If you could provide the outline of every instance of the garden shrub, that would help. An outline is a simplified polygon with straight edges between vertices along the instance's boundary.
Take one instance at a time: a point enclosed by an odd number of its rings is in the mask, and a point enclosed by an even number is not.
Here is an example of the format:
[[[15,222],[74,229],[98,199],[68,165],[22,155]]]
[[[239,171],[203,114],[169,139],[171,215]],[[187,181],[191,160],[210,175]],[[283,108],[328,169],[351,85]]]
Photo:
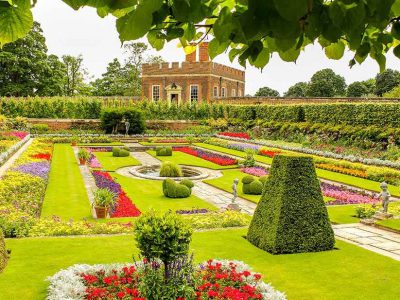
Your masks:
[[[49,130],[49,126],[46,124],[33,124],[30,130],[31,133],[36,134],[43,134],[48,132]]]
[[[156,150],[156,156],[172,156],[172,147],[167,146],[169,147],[157,147]]]
[[[258,204],[248,231],[247,239],[256,246],[274,254],[308,252],[331,250],[334,246],[334,235],[330,224],[326,207],[322,195],[319,181],[317,177],[312,158],[308,157],[277,155],[273,160],[263,196]]]
[[[160,171],[160,177],[182,177],[183,175],[181,168],[176,164],[172,162],[168,161],[162,163]]]
[[[355,210],[355,214],[357,218],[365,219],[366,218],[370,218],[375,214],[378,209],[373,207],[370,205],[359,205],[361,206],[357,206]]]
[[[130,152],[124,149],[120,149],[119,153],[119,157],[128,157],[130,154]]]
[[[130,124],[129,130],[128,134],[140,134],[144,132],[145,128],[145,121],[144,116],[142,111],[136,108],[111,108],[103,110],[100,117],[102,126],[106,133],[125,133],[126,129],[122,121],[127,120]]]
[[[244,194],[257,195],[261,195],[263,190],[263,185],[259,180],[254,177],[250,175],[249,175],[242,177],[242,190]]]
[[[261,176],[259,179],[260,183],[261,182],[264,186],[268,178],[268,176],[264,175],[265,176]]]
[[[171,179],[165,179],[163,182],[162,186],[164,195],[169,198],[186,198],[190,196],[191,194],[191,187],[187,186],[190,185],[188,182],[183,182],[185,183],[180,182],[178,183]]]
[[[137,221],[135,225],[135,238],[137,246],[144,257],[148,259],[159,259],[163,262],[165,269],[167,275],[168,273],[168,268],[173,261],[188,254],[190,244],[193,230],[181,217],[172,212],[168,212],[162,215],[152,211],[142,215]]]
[[[8,259],[8,254],[6,248],[4,237],[2,230],[0,228],[0,273],[5,269]]]
[[[194,184],[191,180],[185,179],[180,182],[180,183],[188,187],[189,188],[193,188],[194,186]]]
[[[112,150],[113,157],[120,157],[120,155],[121,149],[118,147],[113,147]]]

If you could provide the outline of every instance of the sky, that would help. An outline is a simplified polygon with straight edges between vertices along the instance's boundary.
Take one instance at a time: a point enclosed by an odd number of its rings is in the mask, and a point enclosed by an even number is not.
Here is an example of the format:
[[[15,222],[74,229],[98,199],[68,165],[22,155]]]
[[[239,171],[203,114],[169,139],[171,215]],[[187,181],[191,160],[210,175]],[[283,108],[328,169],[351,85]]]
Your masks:
[[[85,8],[75,11],[60,0],[39,0],[33,10],[34,19],[40,23],[44,32],[50,54],[61,56],[66,54],[73,55],[83,55],[85,67],[94,78],[100,77],[106,70],[107,65],[115,58],[124,59],[124,55],[115,25],[115,18],[110,16],[103,19],[98,16],[94,8]],[[357,81],[364,80],[375,77],[379,69],[378,64],[369,58],[361,65],[357,65],[350,69],[347,64],[352,57],[352,53],[348,53],[339,61],[326,59],[321,48],[318,44],[307,46],[295,64],[282,61],[278,55],[274,55],[267,66],[262,71],[250,66],[246,68],[246,94],[253,95],[260,87],[268,86],[279,91],[282,95],[291,85],[301,81],[309,81],[312,75],[317,71],[324,68],[331,68],[346,79],[347,84]],[[169,43],[159,52],[152,50],[150,54],[162,56],[165,61],[184,61],[185,57],[183,49],[178,47],[176,42]],[[390,52],[387,57],[387,68],[400,70],[399,60]],[[226,54],[222,54],[213,60],[220,63],[243,69],[236,63],[230,63]],[[143,38],[139,41],[147,42]]]

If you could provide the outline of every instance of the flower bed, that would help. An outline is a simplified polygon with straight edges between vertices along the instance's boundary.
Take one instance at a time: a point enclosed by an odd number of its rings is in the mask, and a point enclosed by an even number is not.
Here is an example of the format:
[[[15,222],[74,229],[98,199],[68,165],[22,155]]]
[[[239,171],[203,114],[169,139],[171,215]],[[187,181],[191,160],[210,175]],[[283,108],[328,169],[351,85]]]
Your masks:
[[[268,175],[268,171],[266,168],[259,166],[256,166],[252,167],[240,168],[241,172],[251,175],[259,177],[263,176]]]
[[[261,147],[259,150],[259,154],[265,156],[267,156],[273,158],[275,155],[280,154],[283,152],[281,151],[277,151],[271,150],[267,148]]]
[[[151,276],[152,272],[144,272],[143,270],[158,268],[157,262],[149,262],[145,261],[133,264],[83,265],[76,265],[61,271],[48,278],[49,284],[47,300],[62,300],[67,299],[72,300],[89,299],[93,300],[102,299],[122,299],[147,300],[140,296],[142,288],[148,288],[141,283],[145,276]],[[194,288],[195,293],[194,297],[199,300],[204,299],[249,300],[257,299],[280,300],[286,299],[284,294],[276,290],[270,285],[263,282],[260,274],[252,272],[249,266],[239,261],[217,260],[209,260],[196,267],[193,271],[196,280],[190,283]]]
[[[174,147],[173,150],[176,151],[182,152],[193,156],[199,157],[203,159],[214,163],[222,166],[226,166],[235,165],[238,163],[237,160],[230,157],[226,155],[218,154],[204,150],[194,149],[190,147]]]
[[[339,186],[323,182],[322,181],[321,186],[323,195],[327,197],[333,198],[334,199],[329,201],[325,204],[330,205],[336,205],[357,204],[372,204],[377,203],[380,201],[378,197],[367,194],[356,190],[352,190],[343,186]]]
[[[115,207],[111,208],[110,215],[111,218],[124,217],[136,217],[141,214],[140,210],[134,205],[129,197],[125,193],[120,185],[114,181],[112,177],[107,172],[97,171],[93,171],[92,173],[94,177],[96,184],[97,188],[104,188],[108,189],[112,192],[118,196]]]
[[[320,163],[321,164],[316,164],[317,169],[318,168],[336,172],[349,175],[363,178],[367,178],[368,176],[367,172],[363,170],[360,170],[354,169],[338,166],[332,164],[328,164]]]
[[[208,212],[208,210],[206,209],[192,209],[190,210],[176,210],[177,215],[178,214],[183,214],[181,215],[188,214],[186,215],[195,214],[204,214]]]
[[[219,135],[228,137],[239,138],[249,140],[251,138],[249,134],[242,132],[221,132],[217,134]]]
[[[155,143],[188,143],[187,139],[185,138],[173,138],[171,139],[151,139],[150,142]]]
[[[101,169],[102,167],[96,156],[92,153],[90,153],[89,163],[89,167],[95,169]]]
[[[25,132],[14,131],[12,132],[4,132],[0,133],[0,165],[4,164],[13,154],[27,142],[30,138],[29,134]]]

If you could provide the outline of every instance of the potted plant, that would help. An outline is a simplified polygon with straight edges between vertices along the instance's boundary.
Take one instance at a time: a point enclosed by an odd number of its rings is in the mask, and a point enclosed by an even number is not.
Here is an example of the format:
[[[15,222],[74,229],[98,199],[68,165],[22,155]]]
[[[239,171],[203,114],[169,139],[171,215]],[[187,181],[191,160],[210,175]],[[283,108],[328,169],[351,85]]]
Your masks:
[[[83,165],[89,160],[90,156],[90,152],[83,148],[80,148],[78,152],[78,157],[80,165]]]
[[[97,189],[94,193],[94,200],[93,204],[95,209],[97,218],[106,218],[108,214],[109,209],[115,205],[116,197],[116,196],[113,192],[106,188],[101,188],[103,189]]]
[[[74,136],[73,136],[71,140],[71,145],[73,146],[77,146],[78,141],[78,137]]]

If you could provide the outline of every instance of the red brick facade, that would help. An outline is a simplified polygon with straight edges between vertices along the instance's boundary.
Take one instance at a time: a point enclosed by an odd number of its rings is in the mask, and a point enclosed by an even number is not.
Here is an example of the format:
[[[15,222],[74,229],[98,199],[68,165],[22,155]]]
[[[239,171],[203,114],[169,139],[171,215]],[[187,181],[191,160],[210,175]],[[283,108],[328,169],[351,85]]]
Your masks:
[[[192,101],[196,101],[196,93],[198,103],[215,99],[229,97],[243,97],[245,94],[245,72],[237,69],[209,61],[208,52],[208,43],[202,43],[199,47],[199,59],[197,62],[197,51],[187,55],[185,62],[181,63],[175,62],[171,63],[153,64],[144,64],[142,67],[142,98],[154,101],[166,101],[170,103],[186,103]]]

